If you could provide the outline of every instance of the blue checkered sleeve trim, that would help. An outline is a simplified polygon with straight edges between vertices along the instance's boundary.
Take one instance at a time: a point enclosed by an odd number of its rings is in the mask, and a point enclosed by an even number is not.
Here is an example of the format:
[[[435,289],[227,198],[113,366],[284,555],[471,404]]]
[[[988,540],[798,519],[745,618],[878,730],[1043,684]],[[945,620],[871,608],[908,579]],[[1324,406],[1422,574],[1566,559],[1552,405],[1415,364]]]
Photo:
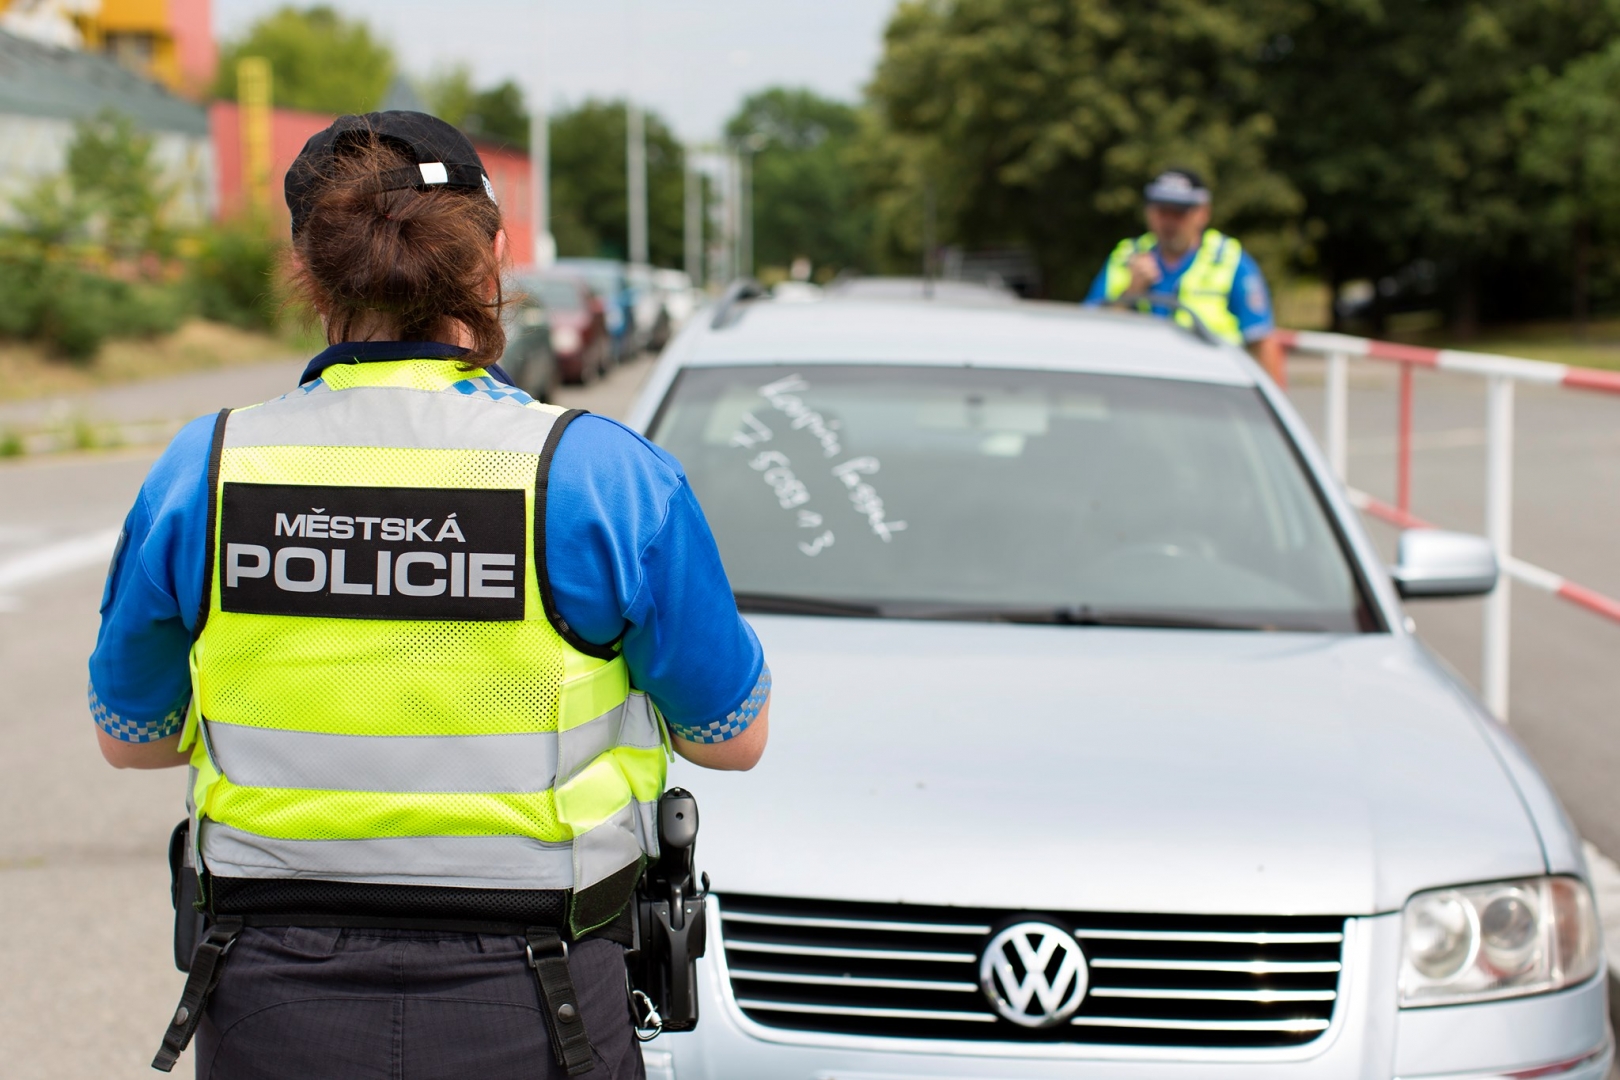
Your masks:
[[[768,665],[764,665],[758,680],[746,699],[732,712],[722,719],[699,726],[690,726],[668,720],[670,731],[677,737],[690,742],[713,744],[725,742],[743,733],[758,716],[768,700],[771,692],[772,678]]]
[[[93,685],[88,688],[88,702],[92,717],[99,728],[113,738],[130,743],[149,743],[165,738],[180,731],[184,723],[185,705],[179,706],[157,721],[144,721],[128,719],[115,713],[102,702]]]
[[[466,396],[474,396],[519,405],[524,405],[534,400],[531,396],[519,388],[503,384],[489,376],[477,376],[457,381],[450,388]]]

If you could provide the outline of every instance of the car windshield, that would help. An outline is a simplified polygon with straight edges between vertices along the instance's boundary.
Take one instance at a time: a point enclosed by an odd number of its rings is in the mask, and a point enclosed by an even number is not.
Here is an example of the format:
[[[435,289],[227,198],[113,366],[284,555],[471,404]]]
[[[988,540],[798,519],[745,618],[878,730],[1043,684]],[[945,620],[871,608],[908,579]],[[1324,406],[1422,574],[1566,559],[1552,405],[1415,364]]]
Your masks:
[[[659,413],[652,437],[679,458],[713,528],[730,580],[744,610],[842,615],[1119,625],[1352,632],[1377,626],[1337,535],[1281,426],[1256,389],[1162,379],[1042,371],[819,365],[691,368],[682,373]]]
[[[577,311],[582,309],[583,303],[579,285],[574,282],[562,279],[528,278],[521,281],[521,287],[523,291],[536,298],[548,309],[563,311]]]

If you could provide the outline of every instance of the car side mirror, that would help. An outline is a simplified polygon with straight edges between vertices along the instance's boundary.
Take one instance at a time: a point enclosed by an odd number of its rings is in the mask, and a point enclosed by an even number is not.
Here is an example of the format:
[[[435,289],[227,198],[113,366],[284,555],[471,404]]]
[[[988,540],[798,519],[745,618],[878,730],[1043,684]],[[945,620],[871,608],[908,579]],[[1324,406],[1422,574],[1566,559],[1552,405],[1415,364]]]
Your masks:
[[[1410,529],[1402,532],[1398,543],[1396,565],[1389,571],[1399,594],[1406,599],[1479,596],[1494,591],[1499,575],[1499,568],[1492,545],[1482,537],[1435,529]]]

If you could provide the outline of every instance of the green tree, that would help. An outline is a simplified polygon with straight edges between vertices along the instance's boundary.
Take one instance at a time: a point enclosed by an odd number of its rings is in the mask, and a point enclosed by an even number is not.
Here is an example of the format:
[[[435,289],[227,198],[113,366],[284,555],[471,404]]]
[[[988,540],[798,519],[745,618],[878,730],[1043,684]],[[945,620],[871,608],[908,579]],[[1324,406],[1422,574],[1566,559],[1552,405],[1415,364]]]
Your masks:
[[[165,256],[172,252],[174,237],[164,218],[174,189],[163,178],[151,136],[138,130],[126,116],[106,112],[77,124],[63,175],[44,178],[11,203],[15,224],[0,231],[0,296],[0,335],[41,340],[62,356],[87,361],[108,336],[144,336],[172,331],[187,312],[190,299],[184,287],[167,279]]]
[[[1051,295],[1077,298],[1118,238],[1140,231],[1140,188],[1157,170],[1177,164],[1198,169],[1216,186],[1216,224],[1236,231],[1268,261],[1277,262],[1301,200],[1290,181],[1267,163],[1266,150],[1276,130],[1256,61],[1274,26],[1296,17],[1305,0],[1239,0],[1224,4],[1179,0],[1145,4],[1122,0],[904,0],[887,26],[883,56],[868,91],[873,111],[857,154],[879,217],[873,233],[881,255],[892,266],[919,267],[928,205],[937,207],[937,242],[976,247],[1020,245],[1034,252]]]
[[[94,117],[76,122],[74,138],[67,148],[65,172],[43,178],[12,200],[16,234],[48,246],[93,249],[101,259],[127,260],[148,253],[168,255],[175,237],[165,218],[175,191],[154,154],[154,137],[138,129],[129,117],[106,109]]]
[[[1270,157],[1305,197],[1307,229],[1317,240],[1313,252],[1330,281],[1383,276],[1418,258],[1435,262],[1447,283],[1453,324],[1466,334],[1487,309],[1497,316],[1529,315],[1557,299],[1545,286],[1558,275],[1535,265],[1549,192],[1528,179],[1522,168],[1512,102],[1541,71],[1556,70],[1620,34],[1620,9],[1608,0],[1434,0],[1418,4],[1370,0],[1312,0],[1307,15],[1278,24],[1259,61],[1279,130]]]
[[[749,96],[725,127],[727,140],[753,150],[754,252],[757,265],[787,268],[797,256],[807,257],[817,266],[832,271],[866,264],[873,216],[849,162],[860,121],[858,111],[851,105],[823,98],[808,89],[772,88]]]
[[[560,255],[626,258],[628,243],[628,221],[626,160],[627,117],[625,103],[588,100],[575,109],[552,114],[549,135],[552,190],[551,224]],[[645,118],[650,259],[655,265],[675,266],[684,252],[684,152],[681,144],[664,122],[650,111]]]
[[[256,21],[243,38],[223,44],[214,90],[216,97],[235,100],[237,91],[236,60],[248,56],[266,57],[271,62],[274,103],[280,106],[326,113],[363,113],[377,109],[393,80],[396,67],[393,51],[374,35],[365,21],[345,18],[326,4],[299,10],[289,4]]]
[[[148,251],[166,252],[173,238],[165,217],[175,192],[175,186],[164,178],[160,164],[154,159],[154,140],[150,134],[139,131],[129,117],[109,110],[79,124],[67,155],[67,178],[87,217],[94,222],[100,239],[115,256],[126,257]]]
[[[1577,334],[1584,334],[1590,313],[1594,252],[1620,238],[1620,150],[1620,39],[1604,48],[1568,63],[1556,76],[1541,67],[1532,71],[1515,104],[1516,126],[1522,133],[1518,146],[1519,166],[1528,180],[1546,186],[1545,220],[1553,229],[1561,229],[1568,238],[1571,310]]]
[[[431,78],[423,88],[423,96],[433,114],[460,128],[472,137],[495,140],[526,150],[529,144],[529,114],[522,89],[511,79],[480,91],[472,85],[471,69],[466,65],[457,65]]]

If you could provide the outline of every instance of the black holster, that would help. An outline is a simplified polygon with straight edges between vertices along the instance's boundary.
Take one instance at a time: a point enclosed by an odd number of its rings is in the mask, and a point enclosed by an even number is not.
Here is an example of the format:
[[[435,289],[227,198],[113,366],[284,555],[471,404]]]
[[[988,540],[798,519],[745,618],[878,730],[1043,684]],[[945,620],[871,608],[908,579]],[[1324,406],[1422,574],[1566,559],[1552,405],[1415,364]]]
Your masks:
[[[189,834],[190,823],[188,819],[180,821],[171,834],[168,855],[171,874],[171,898],[175,912],[174,935],[174,960],[178,971],[189,972],[196,949],[206,934],[208,920],[200,905],[201,886]]]
[[[638,1028],[646,1039],[660,1031],[691,1031],[698,1022],[696,961],[704,955],[706,947],[705,899],[708,891],[707,875],[697,878],[692,864],[698,825],[696,798],[682,788],[671,789],[662,796],[658,805],[659,859],[647,867],[633,899],[637,939],[627,959]]]

